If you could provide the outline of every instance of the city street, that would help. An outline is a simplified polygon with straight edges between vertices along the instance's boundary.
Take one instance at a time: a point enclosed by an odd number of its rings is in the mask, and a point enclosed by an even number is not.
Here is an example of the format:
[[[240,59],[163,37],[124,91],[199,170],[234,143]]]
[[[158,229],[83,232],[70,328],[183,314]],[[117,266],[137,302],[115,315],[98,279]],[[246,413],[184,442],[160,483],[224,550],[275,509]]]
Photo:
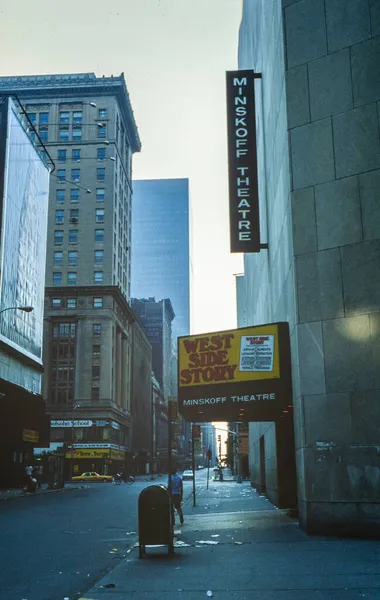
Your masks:
[[[78,597],[125,556],[126,551],[137,541],[137,522],[138,496],[142,489],[148,485],[159,483],[166,484],[166,477],[162,476],[154,481],[137,481],[132,485],[88,484],[79,489],[14,499],[0,503],[0,524],[1,532],[0,555],[0,598],[6,600],[61,600],[67,596],[71,600]],[[185,495],[191,492],[192,482],[184,482]],[[205,478],[206,472],[200,477]]]

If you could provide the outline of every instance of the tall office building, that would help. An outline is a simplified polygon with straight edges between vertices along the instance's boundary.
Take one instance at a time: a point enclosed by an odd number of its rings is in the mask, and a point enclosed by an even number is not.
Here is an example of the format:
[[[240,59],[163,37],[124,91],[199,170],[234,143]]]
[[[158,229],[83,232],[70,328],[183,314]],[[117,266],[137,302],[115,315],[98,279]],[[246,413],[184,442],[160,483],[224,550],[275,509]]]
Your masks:
[[[91,73],[80,74],[0,78],[0,90],[17,94],[56,166],[50,185],[46,274],[44,338],[44,358],[45,366],[43,396],[52,415],[53,441],[75,442],[74,468],[84,467],[102,470],[112,459],[124,461],[129,442],[131,422],[130,409],[130,387],[131,325],[133,317],[130,308],[131,182],[132,153],[140,151],[140,142],[123,74],[119,77],[97,77]]]
[[[175,315],[172,325],[173,343],[180,335],[188,335],[190,331],[190,259],[189,236],[189,179],[135,180],[133,186],[132,234],[133,240],[132,265],[132,298],[170,298]]]
[[[20,106],[9,98],[0,98],[0,255],[0,421],[2,425],[2,434],[0,438],[0,488],[22,484],[26,465],[31,464],[34,447],[48,443],[49,423],[41,393],[43,322],[43,305],[48,205],[49,175],[48,165],[28,134],[26,120],[19,115]]]
[[[132,308],[152,347],[152,368],[166,400],[171,393],[172,385],[172,323],[175,316],[170,299],[165,299],[157,301],[153,298],[147,299],[132,299]]]

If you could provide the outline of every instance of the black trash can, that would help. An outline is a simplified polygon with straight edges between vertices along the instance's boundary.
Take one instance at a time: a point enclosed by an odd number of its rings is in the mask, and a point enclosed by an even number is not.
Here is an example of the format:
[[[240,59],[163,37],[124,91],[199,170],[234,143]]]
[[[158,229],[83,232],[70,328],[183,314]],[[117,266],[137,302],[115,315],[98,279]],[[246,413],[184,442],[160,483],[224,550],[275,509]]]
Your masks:
[[[174,553],[173,538],[173,531],[171,501],[167,488],[162,485],[153,485],[145,488],[139,495],[138,508],[139,540],[139,557],[142,558],[145,553],[145,549],[146,545],[168,545],[168,551],[170,556]]]

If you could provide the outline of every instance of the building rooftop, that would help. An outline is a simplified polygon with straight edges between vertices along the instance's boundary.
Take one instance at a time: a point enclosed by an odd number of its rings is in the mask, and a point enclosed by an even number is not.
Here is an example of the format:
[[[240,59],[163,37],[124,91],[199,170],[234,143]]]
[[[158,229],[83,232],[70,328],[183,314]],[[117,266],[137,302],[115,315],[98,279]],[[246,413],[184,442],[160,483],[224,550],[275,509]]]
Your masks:
[[[31,96],[40,98],[70,96],[79,96],[90,97],[94,94],[112,95],[116,96],[127,125],[133,152],[140,152],[141,144],[123,72],[120,76],[98,77],[93,73],[80,73],[78,74],[62,74],[0,77],[0,93],[13,93],[22,98]]]

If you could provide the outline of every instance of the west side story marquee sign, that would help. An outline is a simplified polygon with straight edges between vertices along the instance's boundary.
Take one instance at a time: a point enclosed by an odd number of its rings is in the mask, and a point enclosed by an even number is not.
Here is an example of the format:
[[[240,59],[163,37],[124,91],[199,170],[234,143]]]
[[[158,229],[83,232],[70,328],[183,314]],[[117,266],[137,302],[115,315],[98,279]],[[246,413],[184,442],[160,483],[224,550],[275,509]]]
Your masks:
[[[256,127],[254,85],[255,78],[260,78],[261,74],[255,74],[253,70],[243,70],[226,72],[227,100],[228,153],[229,173],[230,240],[230,248],[232,253],[256,253],[268,246],[260,243],[259,205],[256,138]]]
[[[198,422],[225,421],[276,421],[292,403],[292,391],[289,328],[288,323],[280,322],[225,331],[178,338],[178,405],[179,411],[187,421]]]

